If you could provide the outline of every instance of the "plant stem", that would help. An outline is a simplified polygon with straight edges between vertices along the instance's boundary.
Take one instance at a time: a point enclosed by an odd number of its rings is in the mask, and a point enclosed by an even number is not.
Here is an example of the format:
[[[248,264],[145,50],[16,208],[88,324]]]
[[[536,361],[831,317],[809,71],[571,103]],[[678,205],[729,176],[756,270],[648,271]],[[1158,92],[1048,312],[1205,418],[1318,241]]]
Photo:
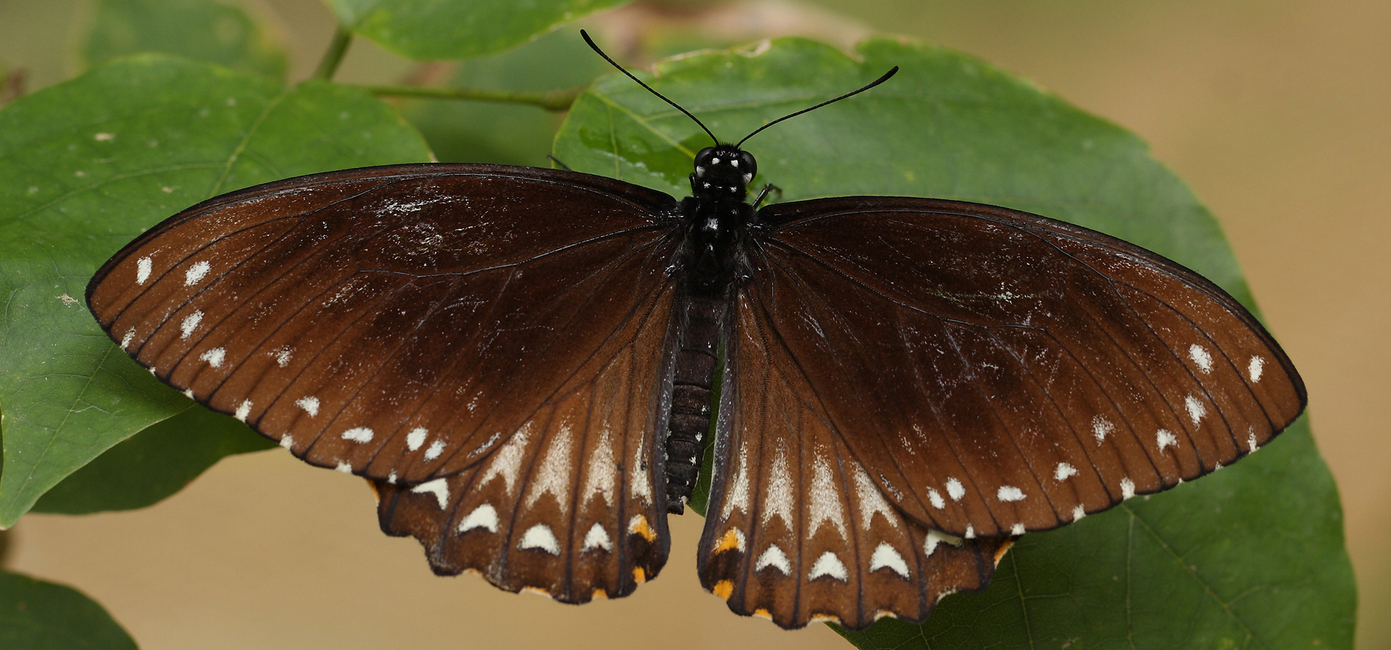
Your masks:
[[[424,98],[447,99],[457,99],[503,103],[526,104],[538,106],[546,110],[555,112],[568,110],[584,87],[578,87],[540,92],[501,91],[477,89],[429,87],[402,85],[361,85],[356,87],[378,95]]]
[[[338,25],[328,49],[325,53],[312,77],[316,79],[330,80],[341,62],[351,41],[352,33],[341,25]]]

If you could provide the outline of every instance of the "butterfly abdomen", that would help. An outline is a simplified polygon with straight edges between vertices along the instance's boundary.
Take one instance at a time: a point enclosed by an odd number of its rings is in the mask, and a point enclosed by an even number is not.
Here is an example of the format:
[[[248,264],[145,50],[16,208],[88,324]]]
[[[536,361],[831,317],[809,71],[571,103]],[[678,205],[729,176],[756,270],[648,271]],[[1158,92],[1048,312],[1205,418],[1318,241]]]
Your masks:
[[[691,494],[700,469],[704,441],[710,427],[712,387],[716,363],[719,323],[724,310],[723,301],[709,298],[687,297],[688,320],[682,332],[675,370],[670,421],[665,446],[666,489],[669,513],[678,514],[684,513],[684,504]]]

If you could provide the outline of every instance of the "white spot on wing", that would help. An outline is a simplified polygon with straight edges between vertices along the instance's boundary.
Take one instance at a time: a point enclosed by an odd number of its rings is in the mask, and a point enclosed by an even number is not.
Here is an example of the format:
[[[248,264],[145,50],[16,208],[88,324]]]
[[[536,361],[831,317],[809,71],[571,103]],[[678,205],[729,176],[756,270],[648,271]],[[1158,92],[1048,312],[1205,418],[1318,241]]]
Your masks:
[[[1081,504],[1077,504],[1072,511],[1073,521],[1077,521],[1086,516],[1085,510]]]
[[[817,559],[808,575],[808,580],[813,581],[824,576],[828,576],[843,582],[848,582],[848,572],[845,566],[834,553],[827,551]]]
[[[617,466],[614,459],[614,450],[612,444],[611,433],[607,427],[601,430],[599,442],[589,456],[585,472],[585,481],[582,489],[585,505],[596,497],[602,498],[606,504],[612,506],[617,478]]]
[[[1012,486],[1001,486],[996,493],[999,500],[1007,502],[1014,502],[1023,500],[1026,496],[1019,488]]]
[[[597,549],[601,549],[605,551],[612,551],[613,545],[609,536],[600,523],[595,523],[586,534],[583,544],[583,550]]]
[[[282,368],[287,367],[292,357],[293,349],[287,345],[274,352],[275,360],[278,366]]]
[[[1122,479],[1120,484],[1122,491],[1123,500],[1127,500],[1135,496],[1135,486],[1132,480],[1127,477]]]
[[[354,442],[363,443],[370,442],[374,436],[374,431],[366,427],[355,427],[345,430],[340,434],[343,439]]]
[[[1077,475],[1078,471],[1075,467],[1065,462],[1060,462],[1055,471],[1055,479],[1059,481],[1065,480],[1070,477]]]
[[[835,527],[843,540],[847,536],[844,520],[844,505],[841,500],[839,491],[836,487],[828,459],[821,453],[824,449],[818,448],[813,462],[812,483],[808,497],[809,515],[810,519],[808,539],[814,537],[822,523],[829,520]],[[791,523],[789,517],[784,517],[784,521]],[[868,527],[868,516],[863,523]],[[863,474],[862,468],[859,473]]]
[[[123,350],[127,350],[135,335],[135,328],[131,327],[124,335],[121,341],[120,346]]]
[[[1105,438],[1113,432],[1115,427],[1109,420],[1099,415],[1093,417],[1093,432],[1099,446],[1103,442]]]
[[[477,507],[464,518],[456,528],[456,532],[460,533],[479,528],[495,533],[498,529],[499,519],[495,508],[491,505],[486,503]]]
[[[199,310],[194,312],[186,317],[181,324],[181,338],[187,339],[197,328],[201,322],[204,313]]]
[[[855,466],[854,480],[861,518],[861,526],[866,530],[870,529],[875,513],[881,514],[893,527],[898,528],[898,519],[894,515],[894,511],[884,498],[878,486],[858,463]]]
[[[1167,430],[1163,429],[1159,429],[1156,434],[1157,449],[1161,451],[1170,446],[1177,448],[1178,444],[1178,440],[1176,436]]]
[[[631,461],[630,498],[638,500],[648,505],[652,504],[652,478],[645,455],[646,451],[639,445]]]
[[[780,517],[789,530],[793,529],[792,509],[793,505],[793,493],[787,456],[785,447],[779,445],[774,461],[773,469],[768,473],[769,479],[764,497],[764,504],[762,516],[762,523],[766,525],[774,515]]]
[[[722,509],[722,519],[727,519],[736,508],[742,512],[747,512],[749,504],[750,486],[748,471],[748,464],[747,449],[741,446],[739,450],[739,465]]]
[[[448,504],[450,493],[446,478],[440,478],[428,482],[422,483],[411,488],[411,493],[422,494],[429,493],[435,496],[439,506],[442,510],[446,508]]]
[[[152,269],[152,261],[150,257],[146,256],[139,259],[137,263],[137,284],[142,285],[150,276]]]
[[[549,527],[543,524],[536,524],[527,530],[519,544],[519,549],[534,549],[543,551],[556,556],[560,555],[561,550],[557,538]]]
[[[791,575],[792,569],[790,562],[786,555],[776,544],[772,544],[760,555],[755,564],[755,573],[765,568],[771,566],[779,570],[785,575]]]
[[[1189,356],[1194,363],[1202,373],[1207,374],[1211,372],[1213,368],[1213,362],[1210,353],[1204,348],[1197,344],[1192,344],[1189,349]]]
[[[352,465],[346,462],[341,461],[336,464],[335,470],[347,474],[351,474],[353,470]]]
[[[527,438],[530,432],[524,429],[514,434],[494,455],[478,483],[479,487],[486,486],[493,477],[502,476],[506,484],[506,489],[509,495],[514,491]]]
[[[282,437],[279,443],[280,446],[288,450],[292,449],[294,442],[293,437],[287,435],[287,436]]]
[[[406,439],[406,443],[409,451],[416,451],[423,445],[428,435],[428,430],[422,427],[417,427],[408,433]]]
[[[882,568],[888,568],[907,580],[910,576],[909,567],[900,553],[887,543],[880,543],[871,556],[870,573]]]
[[[968,524],[964,534],[964,539],[974,539],[976,536],[973,526],[974,525]]]
[[[556,499],[561,515],[567,514],[570,503],[569,491],[571,487],[572,451],[572,433],[568,423],[563,423],[549,442],[542,461],[534,476],[525,504],[528,509],[534,506],[543,494],[549,493]]]
[[[243,400],[238,406],[234,413],[234,418],[244,423],[249,416],[252,405],[251,401],[247,400]]]
[[[1026,531],[1024,524],[1020,523],[1015,523],[1011,529],[1011,535],[1016,536],[1023,535]]]
[[[446,444],[441,440],[436,440],[429,446],[423,456],[425,460],[434,460],[440,456]]]
[[[210,266],[208,262],[204,261],[199,261],[188,268],[185,275],[185,285],[190,286],[194,285],[204,279],[210,270]]]
[[[312,417],[317,416],[320,404],[318,398],[311,396],[307,396],[296,401],[295,404],[302,409]]]
[[[1194,396],[1190,395],[1185,397],[1185,407],[1194,424],[1198,424],[1201,418],[1206,415],[1206,410],[1204,404]]]
[[[945,505],[945,501],[941,495],[934,489],[928,487],[928,497],[933,507],[937,509],[942,509]]]
[[[220,368],[225,358],[225,350],[219,347],[204,352],[198,359],[206,362],[211,366],[215,368]]]
[[[957,479],[953,477],[949,477],[946,483],[946,486],[949,497],[954,501],[959,502],[965,494],[964,488],[961,482]]]
[[[1262,377],[1265,360],[1259,356],[1253,356],[1250,360],[1248,366],[1248,374],[1249,378],[1252,383],[1258,383]]]
[[[960,547],[964,542],[961,538],[934,530],[929,529],[926,536],[924,546],[924,554],[926,558],[932,555],[939,543],[946,543],[955,547]]]
[[[1248,427],[1248,453],[1253,453],[1259,449],[1257,438],[1253,427]]]

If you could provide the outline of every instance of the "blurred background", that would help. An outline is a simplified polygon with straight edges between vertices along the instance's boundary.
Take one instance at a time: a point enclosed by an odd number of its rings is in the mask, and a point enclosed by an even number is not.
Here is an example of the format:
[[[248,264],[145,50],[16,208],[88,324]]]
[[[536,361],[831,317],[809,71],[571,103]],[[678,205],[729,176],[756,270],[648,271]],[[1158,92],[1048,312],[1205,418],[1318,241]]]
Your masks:
[[[700,46],[725,45],[791,33],[846,46],[875,31],[905,34],[968,52],[1037,83],[1075,104],[1139,134],[1206,202],[1225,228],[1269,327],[1295,361],[1308,385],[1314,435],[1343,492],[1348,545],[1359,583],[1359,649],[1391,649],[1391,454],[1384,414],[1391,385],[1391,219],[1391,3],[1369,0],[1250,0],[1119,3],[1103,0],[977,0],[966,2],[907,0],[805,0],[792,2],[642,2],[582,20],[623,60],[641,62]],[[660,577],[627,599],[575,607],[497,591],[477,577],[435,578],[413,540],[386,538],[377,529],[373,497],[361,480],[332,472],[312,471],[281,450],[227,458],[171,499],[141,511],[77,517],[30,515],[14,528],[7,568],[75,586],[101,603],[144,648],[388,648],[418,646],[563,647],[848,647],[824,625],[789,634],[762,620],[738,618],[698,586],[693,560],[701,519],[674,518],[672,558]],[[488,107],[458,102],[397,102],[405,116],[425,131],[440,159],[542,164],[560,117],[531,107]],[[524,56],[558,59],[549,76],[518,77],[511,58],[499,57],[468,65],[412,63],[356,39],[336,79],[364,83],[422,82],[536,90],[579,85],[604,71],[597,59],[576,56],[573,26],[525,47]],[[96,14],[93,2],[0,0],[0,74],[23,71],[23,90],[32,92],[80,73],[95,56],[79,47]],[[331,39],[334,19],[316,0],[231,1],[272,27],[264,37],[287,48],[290,80],[308,77]]]

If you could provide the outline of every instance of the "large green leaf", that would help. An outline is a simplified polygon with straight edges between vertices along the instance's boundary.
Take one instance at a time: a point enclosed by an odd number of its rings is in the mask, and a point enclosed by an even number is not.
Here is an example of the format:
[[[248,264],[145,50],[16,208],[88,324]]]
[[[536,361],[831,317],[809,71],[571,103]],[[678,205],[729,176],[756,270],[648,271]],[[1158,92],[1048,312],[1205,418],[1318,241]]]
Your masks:
[[[238,71],[261,74],[284,79],[288,63],[288,57],[276,34],[266,23],[233,4],[217,0],[97,0],[91,27],[82,45],[81,52],[86,64],[92,66],[136,53],[155,52],[180,55],[225,66]]]
[[[667,61],[649,79],[654,87],[696,114],[722,139],[737,140],[765,122],[867,83],[895,64],[903,68],[893,80],[863,95],[776,126],[746,144],[759,161],[759,182],[781,187],[783,200],[852,194],[934,196],[1005,205],[1103,230],[1169,256],[1213,279],[1250,306],[1250,295],[1217,223],[1180,180],[1151,157],[1140,139],[968,56],[905,41],[871,40],[858,47],[859,62],[829,47],[801,40],[779,40],[750,51],[710,53]],[[1009,553],[992,587],[981,594],[952,596],[923,627],[885,621],[849,639],[865,647],[1001,648],[1064,647],[1350,647],[1355,595],[1341,530],[1341,509],[1331,477],[1302,422],[1260,453],[1218,474],[1049,533],[1028,535]],[[614,75],[600,81],[576,103],[555,144],[556,155],[574,167],[686,196],[693,154],[711,141],[697,125],[629,80]]]
[[[186,399],[160,384],[123,354],[96,325],[81,302],[86,283],[98,265],[141,231],[183,208],[211,196],[261,182],[324,170],[427,159],[429,154],[420,137],[387,106],[364,93],[331,84],[313,82],[287,87],[262,77],[160,56],[142,56],[115,63],[22,99],[0,110],[0,308],[0,432],[3,436],[4,463],[0,481],[0,526],[11,526],[44,492],[109,448],[145,428],[190,408]],[[186,462],[195,465],[205,462],[191,455]]]
[[[560,24],[599,10],[623,4],[629,0],[529,0],[523,3],[512,0],[472,0],[468,2],[440,2],[436,0],[326,0],[340,24],[392,51],[413,59],[462,59],[496,52],[528,41]]]
[[[72,588],[0,570],[0,647],[19,650],[99,650],[134,649],[137,645],[122,628],[98,604]]]

